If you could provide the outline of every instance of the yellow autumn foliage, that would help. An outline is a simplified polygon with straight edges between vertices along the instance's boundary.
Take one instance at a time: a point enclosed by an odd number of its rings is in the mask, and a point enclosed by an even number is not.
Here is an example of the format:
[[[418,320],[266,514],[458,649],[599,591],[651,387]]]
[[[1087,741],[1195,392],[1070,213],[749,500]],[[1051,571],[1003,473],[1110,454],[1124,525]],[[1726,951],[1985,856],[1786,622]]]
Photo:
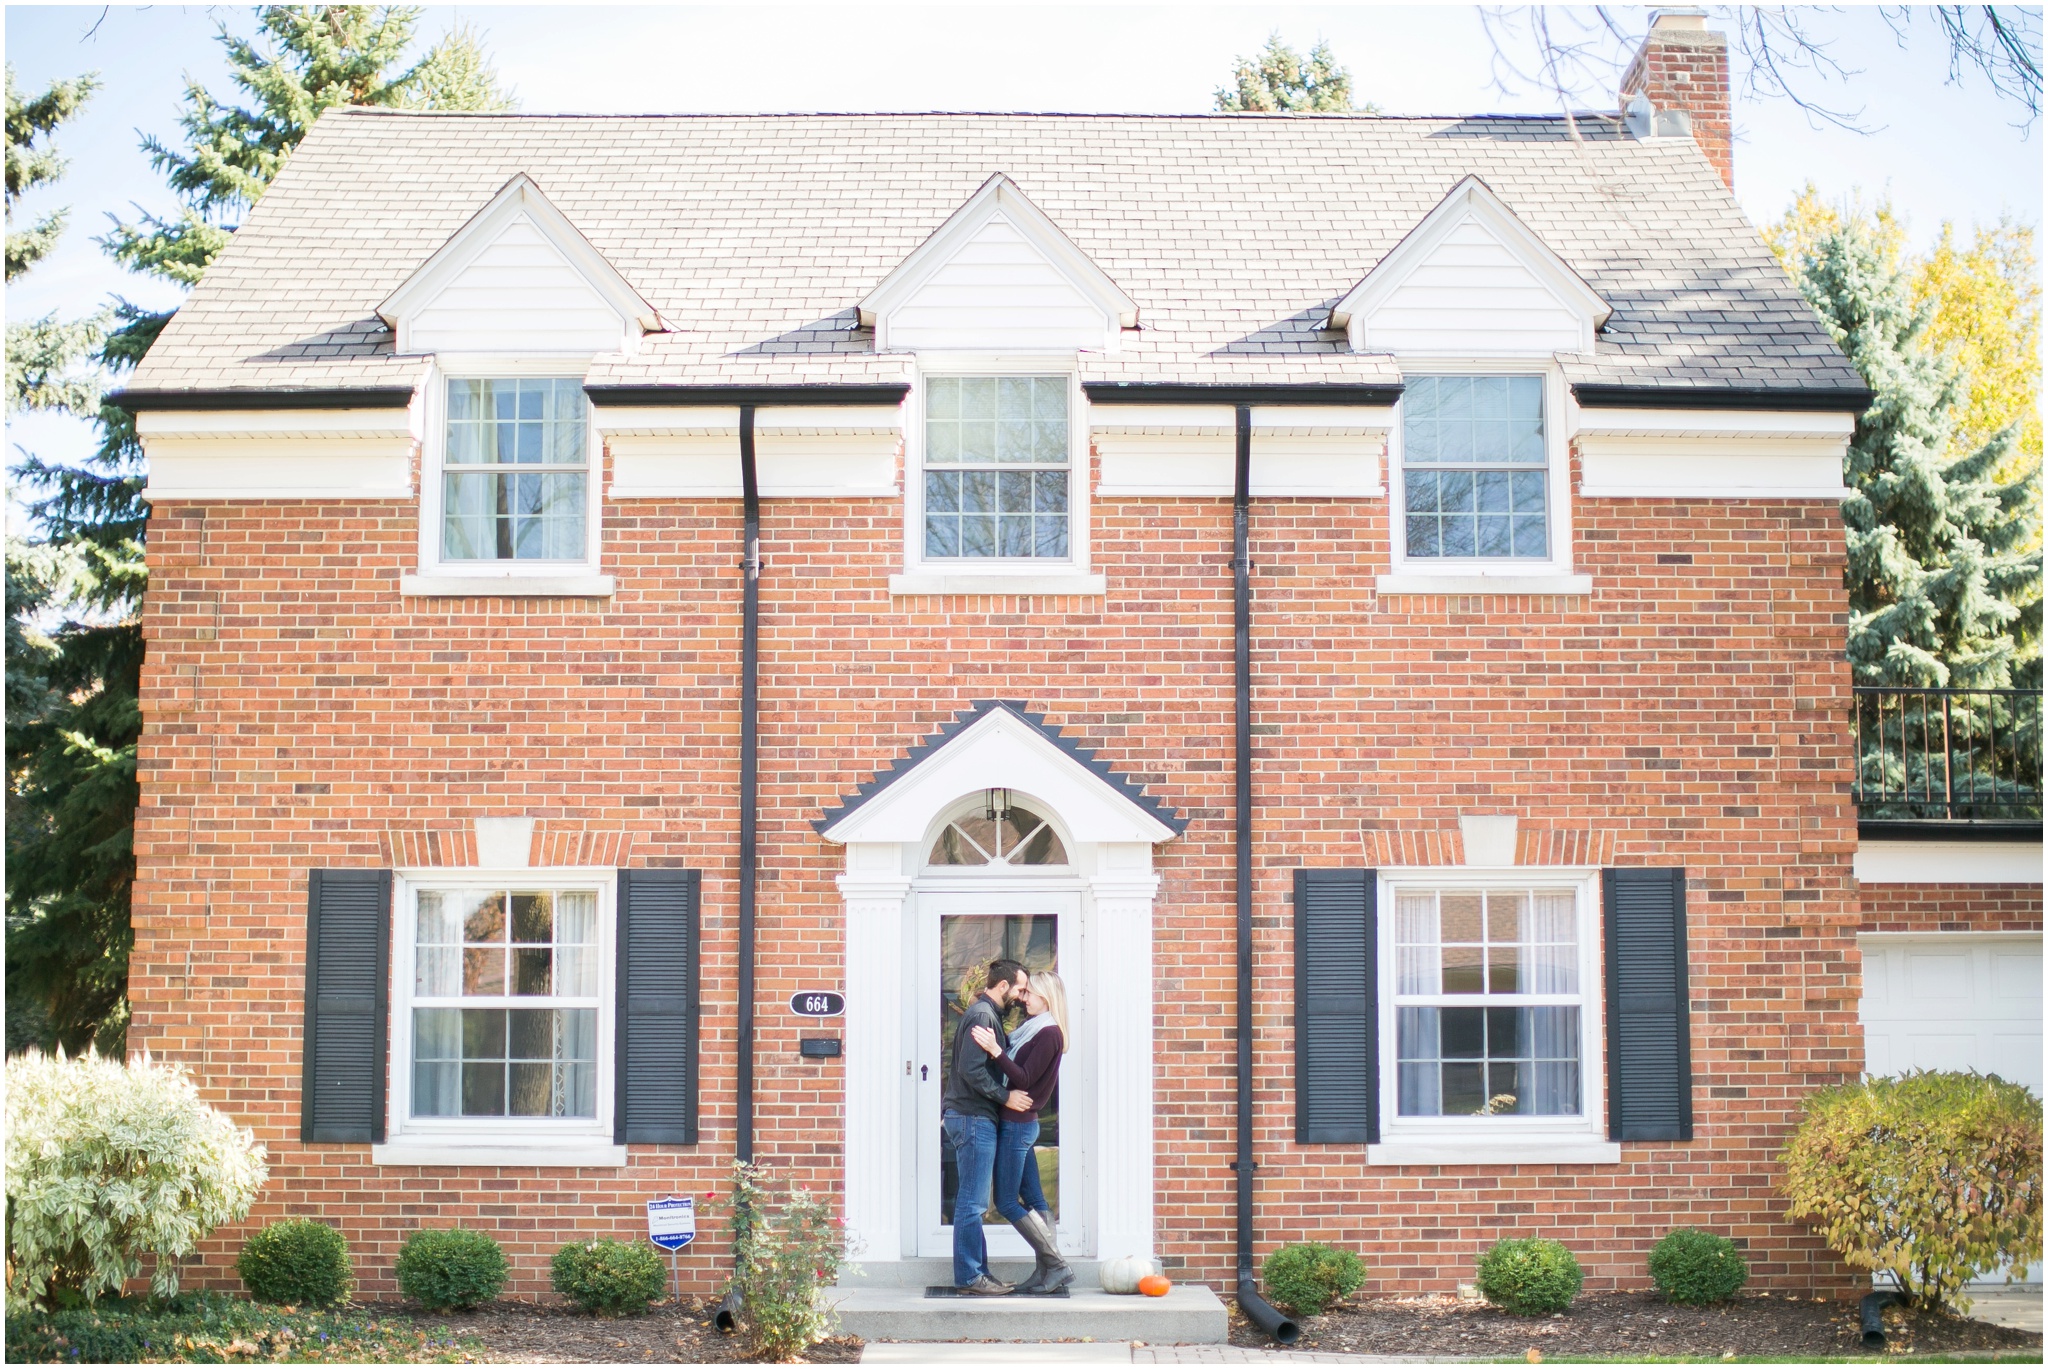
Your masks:
[[[1849,221],[1864,221],[1887,259],[1907,271],[1915,304],[1933,304],[1924,341],[1962,368],[1962,392],[1954,412],[1949,457],[1972,453],[2009,424],[2018,424],[2017,443],[1999,478],[2007,480],[2039,462],[2043,449],[2040,391],[2041,298],[2034,228],[2008,219],[1974,229],[1966,243],[1953,223],[1943,223],[1936,244],[1923,255],[1909,252],[1905,229],[1888,200],[1867,204],[1858,196],[1830,205],[1810,182],[1780,219],[1763,230],[1765,241],[1789,272],[1819,237]]]

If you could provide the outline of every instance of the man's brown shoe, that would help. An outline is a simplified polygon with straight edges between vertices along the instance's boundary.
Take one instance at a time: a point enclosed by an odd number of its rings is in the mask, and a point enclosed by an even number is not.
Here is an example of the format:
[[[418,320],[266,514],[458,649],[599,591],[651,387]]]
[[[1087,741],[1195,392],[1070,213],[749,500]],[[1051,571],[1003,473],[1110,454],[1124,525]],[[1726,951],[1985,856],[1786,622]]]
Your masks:
[[[1014,1290],[1013,1285],[1000,1282],[985,1275],[976,1279],[975,1283],[957,1288],[958,1292],[965,1295],[980,1296],[1003,1296],[1011,1294]]]

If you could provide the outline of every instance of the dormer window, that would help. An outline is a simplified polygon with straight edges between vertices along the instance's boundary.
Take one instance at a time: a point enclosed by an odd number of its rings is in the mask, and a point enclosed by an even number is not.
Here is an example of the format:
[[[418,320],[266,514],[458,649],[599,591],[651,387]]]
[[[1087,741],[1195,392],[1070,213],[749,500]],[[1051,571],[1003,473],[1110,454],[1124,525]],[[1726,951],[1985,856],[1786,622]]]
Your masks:
[[[442,477],[441,558],[442,562],[582,562],[586,555],[588,519],[588,409],[580,378],[449,379],[446,390],[446,441]]]
[[[923,556],[927,559],[1067,559],[1071,556],[1069,380],[1066,376],[934,376],[926,384]]]

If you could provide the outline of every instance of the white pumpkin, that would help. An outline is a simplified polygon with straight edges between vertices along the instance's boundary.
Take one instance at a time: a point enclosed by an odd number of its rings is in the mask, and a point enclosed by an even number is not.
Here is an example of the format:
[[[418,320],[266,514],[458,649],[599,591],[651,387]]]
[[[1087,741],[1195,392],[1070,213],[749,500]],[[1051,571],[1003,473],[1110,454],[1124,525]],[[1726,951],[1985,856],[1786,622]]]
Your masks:
[[[1140,1257],[1124,1257],[1102,1261],[1099,1266],[1099,1278],[1102,1289],[1109,1294],[1136,1295],[1140,1280],[1159,1271],[1153,1260]]]

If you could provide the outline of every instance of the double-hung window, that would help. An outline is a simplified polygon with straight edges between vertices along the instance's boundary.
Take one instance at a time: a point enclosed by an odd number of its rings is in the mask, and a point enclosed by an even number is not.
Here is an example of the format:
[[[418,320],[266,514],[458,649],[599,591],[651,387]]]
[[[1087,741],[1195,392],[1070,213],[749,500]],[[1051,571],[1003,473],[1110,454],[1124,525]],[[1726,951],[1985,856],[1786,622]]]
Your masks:
[[[465,1135],[539,1126],[568,1133],[600,1131],[607,1094],[600,1067],[607,1044],[604,962],[608,954],[602,887],[468,883],[410,888],[410,916],[399,919],[407,941],[401,966],[408,1058],[401,1064],[408,1081],[402,1130],[428,1131],[458,1124]]]
[[[1064,375],[1031,376],[937,376],[926,381],[925,398],[922,554],[926,561],[1068,560],[1072,556],[1069,380]]]
[[[586,562],[588,555],[590,492],[588,407],[580,378],[449,378],[445,391],[445,427],[440,489],[439,561],[448,568]]]
[[[1401,446],[1404,499],[1403,550],[1409,561],[1545,561],[1551,558],[1554,535],[1544,405],[1544,377],[1537,375],[1423,375],[1406,377],[1402,399]]]
[[[1396,972],[1394,1003],[1398,1118],[1583,1116],[1584,994],[1578,890],[1571,888],[1402,888],[1395,894],[1393,926]]]

